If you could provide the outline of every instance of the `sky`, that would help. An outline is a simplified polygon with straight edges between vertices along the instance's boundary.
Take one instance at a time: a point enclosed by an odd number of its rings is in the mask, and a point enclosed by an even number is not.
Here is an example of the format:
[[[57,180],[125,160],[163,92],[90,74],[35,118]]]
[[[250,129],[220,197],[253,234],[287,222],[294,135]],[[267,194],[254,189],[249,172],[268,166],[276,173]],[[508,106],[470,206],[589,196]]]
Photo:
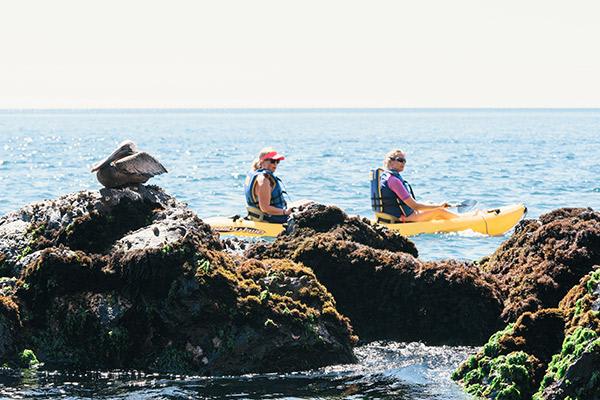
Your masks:
[[[600,22],[600,1],[513,0],[424,0],[420,1],[288,0],[140,1],[0,0],[0,109],[43,108],[372,108],[452,107],[600,107]]]

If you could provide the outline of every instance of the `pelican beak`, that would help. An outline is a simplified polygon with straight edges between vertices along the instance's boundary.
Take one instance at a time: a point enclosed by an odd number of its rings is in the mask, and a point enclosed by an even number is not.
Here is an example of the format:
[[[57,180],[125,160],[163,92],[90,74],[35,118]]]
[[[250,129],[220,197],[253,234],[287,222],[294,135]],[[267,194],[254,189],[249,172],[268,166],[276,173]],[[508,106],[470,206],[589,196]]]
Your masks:
[[[110,155],[106,158],[99,162],[94,165],[91,170],[92,173],[95,172],[100,169],[105,167],[115,160],[117,160],[128,154],[129,152],[128,150],[123,148],[124,147],[120,147],[117,149]]]
[[[91,171],[92,173],[98,171],[99,169],[104,167],[109,164],[112,160],[110,160],[110,157],[108,157],[103,160],[97,163],[92,167]]]

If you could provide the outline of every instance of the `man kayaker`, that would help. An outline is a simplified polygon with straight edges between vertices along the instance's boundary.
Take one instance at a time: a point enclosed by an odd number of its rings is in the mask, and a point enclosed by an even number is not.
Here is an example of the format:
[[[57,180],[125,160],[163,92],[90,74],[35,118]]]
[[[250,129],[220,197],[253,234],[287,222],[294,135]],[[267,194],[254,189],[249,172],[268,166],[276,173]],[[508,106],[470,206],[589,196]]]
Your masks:
[[[283,196],[285,192],[279,178],[275,176],[275,172],[280,161],[285,160],[284,156],[278,153],[272,148],[268,147],[261,150],[258,156],[253,162],[251,171],[247,175],[244,187],[247,206],[249,217],[254,220],[276,223],[283,223],[287,221],[288,217],[291,213],[291,209],[287,209],[287,203]]]
[[[449,203],[433,205],[416,202],[411,186],[399,175],[404,169],[406,162],[406,154],[401,149],[395,149],[386,154],[384,161],[384,169],[380,168],[371,171],[371,198],[372,208],[375,212],[377,221],[387,223],[414,222],[456,218],[457,215],[447,210]]]

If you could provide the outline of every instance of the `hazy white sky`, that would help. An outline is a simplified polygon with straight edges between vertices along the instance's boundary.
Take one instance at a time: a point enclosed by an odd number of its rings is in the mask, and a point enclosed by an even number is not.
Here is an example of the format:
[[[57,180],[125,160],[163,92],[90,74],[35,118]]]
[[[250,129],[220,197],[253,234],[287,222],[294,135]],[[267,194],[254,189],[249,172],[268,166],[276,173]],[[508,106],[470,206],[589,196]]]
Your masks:
[[[361,1],[343,0],[258,0],[170,1],[0,0],[0,108],[224,107],[600,107],[600,1],[513,0],[492,1],[482,0]]]

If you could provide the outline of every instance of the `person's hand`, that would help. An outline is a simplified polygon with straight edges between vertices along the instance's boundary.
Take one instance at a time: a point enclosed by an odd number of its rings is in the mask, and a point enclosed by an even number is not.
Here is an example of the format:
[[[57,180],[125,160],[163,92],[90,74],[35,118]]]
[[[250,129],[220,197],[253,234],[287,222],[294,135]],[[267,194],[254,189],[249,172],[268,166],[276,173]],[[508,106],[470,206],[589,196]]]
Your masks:
[[[292,209],[285,209],[284,208],[283,215],[287,216],[291,215],[292,211]]]

